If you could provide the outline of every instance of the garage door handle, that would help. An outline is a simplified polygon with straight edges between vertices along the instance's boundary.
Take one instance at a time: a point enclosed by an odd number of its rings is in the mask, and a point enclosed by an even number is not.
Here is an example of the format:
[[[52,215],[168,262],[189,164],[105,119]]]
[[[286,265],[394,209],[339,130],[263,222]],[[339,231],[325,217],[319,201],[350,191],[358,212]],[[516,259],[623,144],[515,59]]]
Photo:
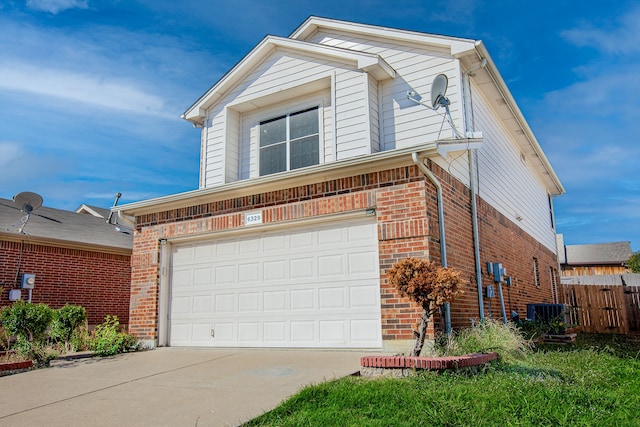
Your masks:
[[[211,329],[210,333],[211,335],[211,337],[215,337],[215,334],[214,329]]]

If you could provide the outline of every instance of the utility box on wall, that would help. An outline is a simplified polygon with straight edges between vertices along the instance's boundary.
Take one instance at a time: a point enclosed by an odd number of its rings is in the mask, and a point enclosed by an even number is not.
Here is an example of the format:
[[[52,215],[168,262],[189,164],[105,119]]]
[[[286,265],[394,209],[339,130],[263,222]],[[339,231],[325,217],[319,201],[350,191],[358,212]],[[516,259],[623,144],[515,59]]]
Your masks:
[[[36,275],[34,274],[30,274],[24,273],[22,277],[22,282],[21,287],[24,289],[34,289],[35,285],[35,279]]]
[[[22,293],[20,289],[13,289],[9,291],[9,301],[13,302],[16,301],[21,300]]]

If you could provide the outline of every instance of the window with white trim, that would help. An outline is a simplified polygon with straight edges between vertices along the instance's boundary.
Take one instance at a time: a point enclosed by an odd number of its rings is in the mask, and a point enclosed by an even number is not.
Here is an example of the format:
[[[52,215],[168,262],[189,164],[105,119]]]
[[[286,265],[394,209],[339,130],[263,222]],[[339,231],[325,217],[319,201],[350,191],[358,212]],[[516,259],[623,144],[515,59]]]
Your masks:
[[[259,125],[259,172],[260,176],[286,171],[319,164],[320,154],[319,119],[319,107],[311,108],[261,121]]]

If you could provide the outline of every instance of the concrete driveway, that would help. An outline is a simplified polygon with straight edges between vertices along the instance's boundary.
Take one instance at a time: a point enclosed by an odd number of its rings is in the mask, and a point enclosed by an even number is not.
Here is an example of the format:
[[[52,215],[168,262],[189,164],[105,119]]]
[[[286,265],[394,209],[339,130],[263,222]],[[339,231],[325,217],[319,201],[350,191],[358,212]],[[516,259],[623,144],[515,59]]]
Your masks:
[[[342,351],[262,350],[158,348],[154,350],[105,358],[56,361],[53,367],[0,378],[0,426],[236,426],[274,408],[283,400],[300,390],[303,386],[349,375],[359,370],[359,358],[365,353]]]

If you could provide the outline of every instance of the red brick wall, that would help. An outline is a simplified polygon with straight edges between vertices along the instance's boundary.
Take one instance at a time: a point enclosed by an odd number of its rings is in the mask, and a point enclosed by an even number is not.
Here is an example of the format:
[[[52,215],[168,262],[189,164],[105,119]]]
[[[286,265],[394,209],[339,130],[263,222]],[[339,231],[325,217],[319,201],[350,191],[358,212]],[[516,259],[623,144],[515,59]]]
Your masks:
[[[25,242],[23,248],[20,264],[20,273],[16,288],[20,287],[22,273],[32,273],[36,275],[35,288],[32,293],[32,303],[47,303],[51,308],[60,308],[66,304],[81,305],[86,309],[89,325],[101,324],[107,314],[118,316],[120,323],[126,325],[129,319],[130,285],[131,276],[130,257],[125,255],[119,255],[33,244]],[[0,291],[0,307],[9,305],[9,291],[13,286],[20,257],[20,242],[0,241],[0,280],[3,286]],[[25,288],[21,293],[24,300],[28,299],[28,292]]]
[[[130,331],[142,339],[157,339],[159,260],[159,240],[243,227],[243,211],[262,209],[264,223],[301,219],[371,208],[377,209],[382,315],[382,334],[384,340],[413,339],[412,332],[421,315],[420,308],[397,294],[387,283],[386,272],[397,260],[410,256],[428,257],[440,263],[440,243],[436,190],[414,164],[405,167],[349,177],[308,185],[145,215],[137,218],[138,228],[135,235],[132,268]],[[513,306],[523,315],[526,302],[551,302],[549,268],[555,265],[555,255],[478,198],[482,261],[502,262],[514,279],[514,287],[504,291],[507,314]],[[471,223],[470,193],[468,189],[436,165],[428,163],[440,180],[443,190],[448,265],[461,270],[469,281],[464,295],[451,304],[453,328],[471,325],[469,319],[479,317]],[[534,256],[539,260],[541,286],[534,287],[532,260]],[[501,316],[498,298],[491,300],[491,317]],[[484,285],[492,284],[488,276],[484,276]],[[487,301],[485,297],[485,313],[489,316]],[[436,327],[440,323],[436,315]]]

